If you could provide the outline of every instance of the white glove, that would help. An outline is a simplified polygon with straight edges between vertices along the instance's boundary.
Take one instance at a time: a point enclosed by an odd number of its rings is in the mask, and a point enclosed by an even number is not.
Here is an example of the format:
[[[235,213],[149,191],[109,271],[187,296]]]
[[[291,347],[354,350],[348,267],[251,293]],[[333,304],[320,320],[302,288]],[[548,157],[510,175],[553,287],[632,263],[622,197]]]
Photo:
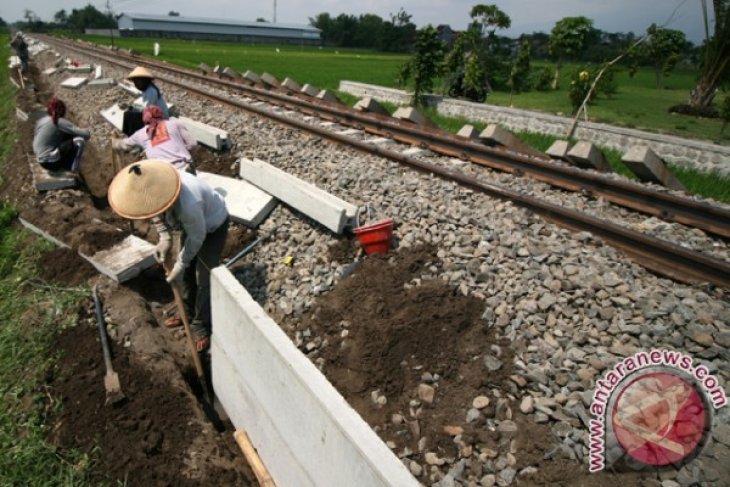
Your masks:
[[[166,279],[168,283],[172,284],[174,282],[178,282],[182,279],[185,269],[184,265],[179,259],[175,264],[173,268],[168,274]]]
[[[171,245],[171,241],[168,235],[167,238],[161,237],[155,248],[155,258],[159,263],[164,264],[166,257]]]

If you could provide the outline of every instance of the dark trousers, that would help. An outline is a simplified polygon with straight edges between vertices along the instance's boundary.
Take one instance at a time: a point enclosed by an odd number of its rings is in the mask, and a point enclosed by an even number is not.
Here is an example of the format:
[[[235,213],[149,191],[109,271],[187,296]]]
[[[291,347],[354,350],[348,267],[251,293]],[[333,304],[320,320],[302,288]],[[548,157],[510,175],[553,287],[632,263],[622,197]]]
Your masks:
[[[188,316],[192,316],[191,329],[194,337],[198,338],[210,335],[212,329],[210,295],[210,271],[219,265],[229,226],[229,217],[215,230],[208,234],[192,264],[186,269],[183,279],[183,296]]]
[[[60,154],[59,160],[54,162],[41,162],[40,165],[45,169],[51,171],[59,171],[63,170],[67,171],[71,169],[74,160],[78,149],[74,144],[73,138],[70,138],[63,141],[58,147]]]

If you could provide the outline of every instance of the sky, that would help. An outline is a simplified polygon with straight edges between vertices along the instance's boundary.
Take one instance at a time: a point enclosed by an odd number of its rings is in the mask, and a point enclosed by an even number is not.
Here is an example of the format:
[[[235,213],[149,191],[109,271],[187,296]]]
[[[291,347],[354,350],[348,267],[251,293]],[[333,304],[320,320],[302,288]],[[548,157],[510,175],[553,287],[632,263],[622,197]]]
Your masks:
[[[333,16],[343,13],[358,15],[371,12],[387,19],[401,8],[412,15],[412,20],[419,28],[428,24],[450,24],[453,29],[462,30],[468,25],[470,8],[479,3],[495,4],[512,18],[512,27],[503,34],[515,37],[521,34],[539,31],[549,33],[556,21],[567,16],[584,16],[594,20],[595,27],[608,32],[626,32],[643,33],[651,23],[656,23],[674,29],[683,31],[691,42],[700,43],[704,36],[701,0],[490,0],[484,1],[464,0],[277,0],[277,22],[308,25],[309,18],[326,11]],[[166,15],[172,9],[184,16],[209,17],[253,21],[260,17],[272,21],[274,0],[238,1],[220,0],[108,0],[114,13],[129,12]],[[57,10],[64,9],[68,12],[91,3],[101,10],[106,10],[107,0],[26,0],[22,2],[3,0],[0,10],[0,17],[9,22],[22,19],[25,9],[31,10],[43,20],[50,21]]]

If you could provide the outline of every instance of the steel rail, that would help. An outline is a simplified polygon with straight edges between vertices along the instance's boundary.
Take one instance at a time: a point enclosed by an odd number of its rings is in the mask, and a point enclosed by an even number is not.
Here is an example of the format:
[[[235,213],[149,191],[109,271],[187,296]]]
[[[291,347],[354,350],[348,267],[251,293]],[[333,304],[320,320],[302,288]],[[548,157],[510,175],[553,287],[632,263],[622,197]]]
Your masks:
[[[695,283],[707,282],[730,289],[730,263],[721,260],[595,217],[506,188],[479,180],[460,172],[445,168],[341,134],[234,100],[227,98],[164,76],[158,76],[163,80],[198,95],[269,118],[285,125],[310,132],[333,141],[349,145],[361,151],[394,160],[424,172],[431,173],[494,197],[510,201],[539,214],[550,221],[577,231],[587,231],[601,238],[607,243],[621,250],[634,261],[652,271],[679,281]],[[118,60],[106,60],[122,66]]]
[[[174,66],[154,62],[138,57],[123,55],[130,61],[175,73],[230,89],[241,91],[245,94],[270,103],[301,111],[375,134],[389,137],[399,141],[429,149],[438,154],[456,157],[497,170],[521,176],[527,176],[562,189],[580,192],[603,198],[615,204],[670,221],[697,228],[724,238],[730,238],[730,210],[646,187],[642,185],[626,181],[619,181],[603,175],[555,163],[551,159],[539,158],[491,147],[435,129],[425,128],[387,116],[361,112],[351,108],[283,90],[260,88],[237,82],[214,78]],[[97,52],[103,52],[103,48],[87,47]],[[168,77],[160,78],[172,83]]]

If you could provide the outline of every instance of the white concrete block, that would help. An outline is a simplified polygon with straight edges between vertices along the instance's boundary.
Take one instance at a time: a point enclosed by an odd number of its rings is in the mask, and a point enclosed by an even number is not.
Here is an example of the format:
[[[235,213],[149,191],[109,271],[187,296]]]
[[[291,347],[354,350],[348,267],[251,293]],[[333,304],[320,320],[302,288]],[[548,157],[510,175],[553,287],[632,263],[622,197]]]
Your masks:
[[[120,283],[131,279],[156,263],[155,255],[155,245],[133,235],[129,235],[121,242],[110,248],[98,252],[91,257],[79,252],[79,255],[88,261],[101,273]]]
[[[479,138],[489,145],[492,146],[501,146],[521,153],[541,156],[545,155],[531,147],[526,143],[509,131],[495,124],[490,124],[479,134]]]
[[[222,150],[230,146],[231,142],[228,132],[201,122],[184,117],[179,117],[177,120],[185,126],[193,137],[200,143],[216,150]]]
[[[63,81],[60,85],[62,87],[72,89],[78,89],[88,82],[88,78],[75,77],[71,77]]]
[[[374,113],[385,115],[390,115],[388,111],[376,100],[371,97],[366,97],[359,100],[353,107],[355,109],[359,111],[365,112]]]
[[[413,107],[400,107],[391,115],[395,118],[413,123],[418,125],[430,127],[436,127],[436,124],[432,121],[426,116],[421,113]]]
[[[117,103],[111,107],[105,110],[100,111],[101,116],[114,127],[121,132],[123,127],[124,112]]]
[[[49,76],[57,73],[58,72],[58,68],[54,67],[51,67],[44,70],[43,73],[44,74]]]
[[[466,138],[471,139],[475,139],[479,137],[479,131],[473,126],[469,124],[466,124],[458,131],[456,135]]]
[[[665,162],[652,150],[647,146],[632,146],[622,158],[622,162],[635,174],[643,181],[647,181],[661,184],[671,189],[686,190],[684,186],[674,175],[667,166]]]
[[[335,103],[341,103],[341,101],[336,97],[335,93],[330,90],[324,89],[319,92],[316,96],[319,99],[330,102]]]
[[[313,185],[287,173],[258,159],[240,159],[240,176],[290,206],[320,223],[335,233],[340,234],[346,226],[350,225],[357,213],[357,207],[340,199]]]
[[[244,73],[243,77],[244,79],[253,83],[257,83],[261,81],[259,76],[254,72],[249,70],[248,70]]]
[[[568,141],[562,140],[556,140],[548,149],[546,152],[547,155],[553,158],[567,161],[568,159],[567,155],[571,148],[572,148],[572,144]]]
[[[595,169],[600,171],[609,172],[612,170],[601,150],[591,143],[586,141],[579,141],[571,148],[567,155],[568,159],[576,165],[583,168]]]
[[[348,486],[384,486],[415,487],[419,485],[400,461],[307,358],[293,344],[281,329],[252,298],[227,269],[218,266],[211,274],[211,293],[213,328],[211,351],[213,385],[217,395],[235,427],[246,431],[278,487]]]
[[[301,85],[300,85],[294,80],[288,77],[282,82],[281,87],[282,85],[282,87],[295,92],[299,92],[301,89]]]
[[[241,78],[241,74],[229,67],[223,68],[222,75],[235,79]]]
[[[19,221],[24,227],[58,246],[64,248],[69,248],[71,247],[67,244],[54,237],[47,232],[41,229],[30,222],[19,216]]]
[[[278,79],[272,75],[266,72],[264,72],[261,76],[260,78],[263,83],[269,86],[274,87],[279,87],[280,83]]]
[[[69,65],[65,67],[66,71],[72,73],[91,73],[93,69],[93,67],[89,64],[84,64],[79,66]]]
[[[208,65],[205,63],[201,62],[199,65],[199,68],[202,73],[202,74],[206,75],[211,72],[212,72],[212,68]]]
[[[98,65],[95,67],[94,74],[94,79],[96,79],[97,80],[102,78],[103,74],[102,66]]]
[[[104,78],[102,79],[95,79],[90,81],[87,85],[88,88],[101,89],[108,89],[114,87],[116,84],[116,80],[109,78]]]
[[[301,89],[301,93],[312,97],[316,97],[320,92],[321,90],[318,88],[314,86],[309,84],[305,84]]]
[[[210,173],[198,171],[196,175],[224,197],[225,203],[232,220],[252,228],[257,227],[276,206],[277,200],[272,196],[246,181],[222,176]]]
[[[37,161],[29,158],[29,162],[34,188],[38,191],[48,191],[76,187],[77,180],[72,173],[65,171],[48,171],[42,167]]]

